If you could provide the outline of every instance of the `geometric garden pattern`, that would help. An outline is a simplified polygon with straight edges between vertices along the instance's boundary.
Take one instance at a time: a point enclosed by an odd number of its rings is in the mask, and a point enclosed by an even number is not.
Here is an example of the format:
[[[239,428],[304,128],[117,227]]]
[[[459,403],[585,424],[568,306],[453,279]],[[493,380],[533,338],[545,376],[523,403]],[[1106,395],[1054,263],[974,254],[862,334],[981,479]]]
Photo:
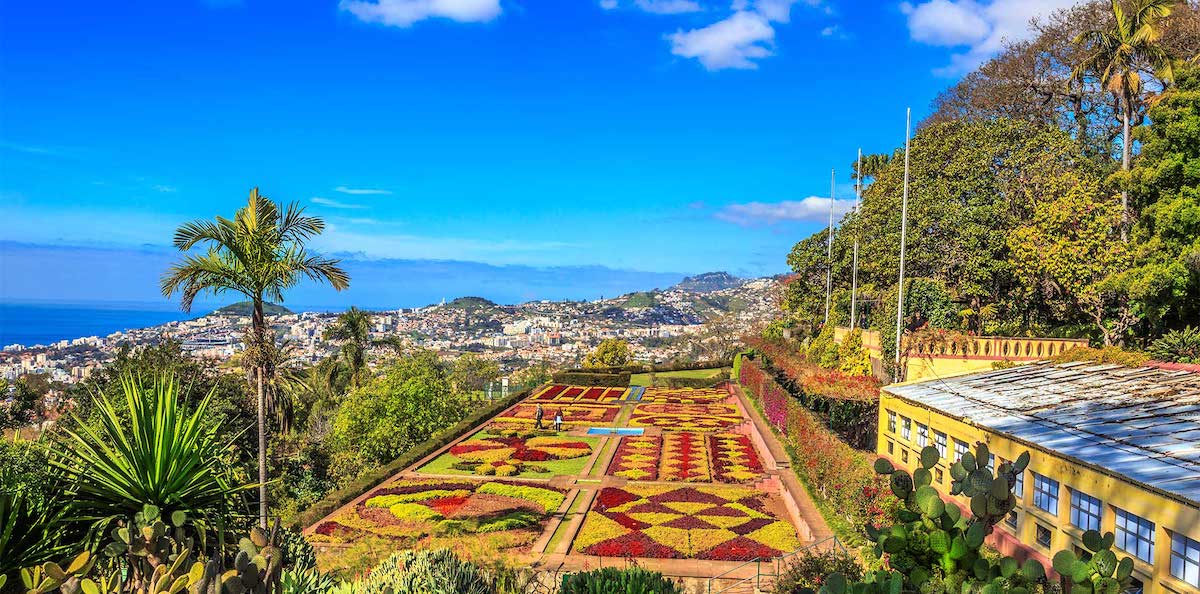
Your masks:
[[[779,519],[769,508],[766,494],[749,488],[711,485],[683,486],[642,485],[630,484],[622,488],[611,487],[601,490],[574,543],[575,552],[603,556],[664,558],[687,558],[730,561],[746,561],[761,557],[770,558],[801,546],[794,528],[789,521]]]

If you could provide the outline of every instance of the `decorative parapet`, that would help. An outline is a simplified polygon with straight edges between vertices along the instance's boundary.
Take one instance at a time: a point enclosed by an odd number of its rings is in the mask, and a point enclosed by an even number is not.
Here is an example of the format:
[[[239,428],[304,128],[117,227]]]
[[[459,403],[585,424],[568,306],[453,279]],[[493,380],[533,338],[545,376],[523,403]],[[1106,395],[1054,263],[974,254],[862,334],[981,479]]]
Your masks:
[[[957,359],[977,359],[1019,361],[1034,361],[1050,358],[1077,346],[1088,346],[1087,339],[1005,337],[987,336],[968,336],[964,335],[942,342],[913,345],[908,353],[909,357]],[[878,331],[862,330],[863,345],[874,357],[880,354],[880,335]],[[835,328],[835,341],[839,343],[849,334],[850,328]]]

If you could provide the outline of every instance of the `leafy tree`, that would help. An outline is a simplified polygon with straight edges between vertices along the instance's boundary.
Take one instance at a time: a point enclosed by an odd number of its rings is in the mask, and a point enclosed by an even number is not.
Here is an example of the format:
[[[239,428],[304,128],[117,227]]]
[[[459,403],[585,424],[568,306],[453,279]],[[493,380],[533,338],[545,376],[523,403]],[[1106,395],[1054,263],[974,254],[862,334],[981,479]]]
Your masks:
[[[585,357],[584,366],[592,368],[599,367],[619,367],[629,364],[632,359],[629,344],[623,340],[614,338],[604,340],[590,353]]]
[[[511,381],[515,386],[535,386],[550,382],[552,377],[553,368],[549,362],[545,361],[539,361],[533,363],[527,367],[521,369],[512,374]]]
[[[494,361],[484,359],[472,353],[466,353],[457,358],[453,364],[449,377],[452,387],[456,393],[470,395],[484,390],[486,384],[498,378],[500,374],[499,365]]]
[[[1131,234],[1134,253],[1134,266],[1121,274],[1146,328],[1143,333],[1152,336],[1171,328],[1179,329],[1200,319],[1200,67],[1193,66],[1177,70],[1176,86],[1164,93],[1149,111],[1151,125],[1139,127],[1135,132],[1142,149],[1136,165],[1131,171],[1127,183],[1133,203],[1141,212]]]
[[[40,416],[42,407],[42,396],[31,387],[26,379],[22,377],[12,381],[0,378],[0,436],[9,430],[17,430],[32,424]]]
[[[342,362],[350,372],[351,385],[356,388],[361,386],[365,377],[369,372],[367,361],[367,353],[372,347],[387,346],[399,352],[404,346],[398,337],[372,338],[370,334],[370,313],[353,306],[339,316],[324,332],[324,339],[341,343],[340,354]]]
[[[1029,286],[1049,286],[1052,299],[1058,299],[1069,308],[1090,318],[1108,346],[1121,341],[1136,319],[1128,301],[1128,290],[1114,279],[1116,274],[1131,264],[1127,245],[1117,239],[1116,230],[1120,228],[1121,211],[1118,205],[1104,199],[1095,179],[1080,179],[1073,183],[1068,183],[1059,197],[1035,205],[1032,220],[1012,233],[1010,240],[1015,264]]]
[[[333,421],[330,440],[335,475],[353,476],[363,468],[390,461],[440,430],[460,420],[465,414],[464,402],[451,388],[446,371],[434,352],[422,349],[409,352],[385,368],[382,375],[347,394]]]
[[[238,210],[233,219],[218,216],[214,222],[196,220],[180,226],[175,233],[174,244],[179,251],[188,252],[198,246],[208,247],[205,253],[186,255],[162,274],[161,285],[164,296],[181,295],[181,309],[189,311],[196,296],[203,294],[219,295],[230,292],[242,294],[252,301],[254,308],[246,346],[249,353],[249,366],[255,370],[258,394],[258,443],[260,495],[260,523],[264,528],[267,522],[266,473],[266,374],[265,355],[275,349],[273,333],[269,336],[264,310],[266,299],[278,303],[284,301],[284,292],[297,284],[301,278],[328,283],[339,291],[349,286],[349,277],[340,266],[340,260],[321,257],[306,251],[305,242],[323,232],[325,226],[322,219],[303,215],[303,208],[294,203],[284,207],[262,196],[255,187],[250,192],[246,206]]]
[[[1078,79],[1089,73],[1095,74],[1102,85],[1119,99],[1122,128],[1122,171],[1130,171],[1132,156],[1132,130],[1134,116],[1143,92],[1142,74],[1150,71],[1166,84],[1173,79],[1172,58],[1159,42],[1162,36],[1160,21],[1170,13],[1177,0],[1134,0],[1127,12],[1119,0],[1111,0],[1113,23],[1109,26],[1086,31],[1075,37],[1075,43],[1085,46],[1088,52],[1075,68],[1072,78]],[[1122,217],[1120,229],[1121,239],[1125,240],[1130,219],[1127,189],[1122,189],[1121,197]]]
[[[1173,330],[1154,342],[1149,350],[1150,354],[1160,361],[1174,362],[1190,364],[1200,363],[1200,328],[1189,327],[1179,330]]]
[[[29,441],[18,439],[0,439],[0,576],[6,575],[15,580],[15,571],[21,568],[45,562],[67,553],[74,542],[78,542],[81,534],[67,523],[66,504],[62,494],[67,486],[56,472],[47,472],[48,462],[47,440]]]

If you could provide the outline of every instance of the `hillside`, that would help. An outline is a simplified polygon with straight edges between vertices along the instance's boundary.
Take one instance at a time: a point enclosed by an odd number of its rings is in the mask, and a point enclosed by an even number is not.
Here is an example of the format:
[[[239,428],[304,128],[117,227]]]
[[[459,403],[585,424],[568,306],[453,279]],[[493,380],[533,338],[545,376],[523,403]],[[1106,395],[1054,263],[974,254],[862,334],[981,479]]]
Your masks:
[[[671,289],[689,292],[702,293],[724,290],[742,286],[747,281],[722,271],[705,273],[685,278]]]
[[[253,304],[249,301],[242,301],[225,306],[211,312],[207,315],[226,316],[247,317],[252,315],[253,309]],[[271,303],[264,303],[264,312],[267,316],[284,315],[294,314],[291,310],[283,306]]]

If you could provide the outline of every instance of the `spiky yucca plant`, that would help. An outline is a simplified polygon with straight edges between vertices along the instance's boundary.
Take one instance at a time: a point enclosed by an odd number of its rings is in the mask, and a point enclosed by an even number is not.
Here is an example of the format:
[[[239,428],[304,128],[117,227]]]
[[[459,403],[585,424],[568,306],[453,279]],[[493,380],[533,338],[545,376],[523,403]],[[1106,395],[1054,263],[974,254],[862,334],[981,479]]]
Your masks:
[[[229,498],[255,485],[235,484],[225,463],[236,435],[224,433],[222,427],[205,422],[212,394],[207,395],[191,412],[179,409],[179,385],[173,376],[159,377],[147,391],[132,375],[125,375],[121,381],[129,416],[128,422],[123,422],[114,405],[101,393],[94,396],[99,419],[97,427],[78,422],[78,431],[66,430],[50,463],[67,477],[73,510],[79,519],[97,522],[101,528],[113,519],[130,517],[151,504],[167,514],[180,511],[198,520],[229,515]]]

